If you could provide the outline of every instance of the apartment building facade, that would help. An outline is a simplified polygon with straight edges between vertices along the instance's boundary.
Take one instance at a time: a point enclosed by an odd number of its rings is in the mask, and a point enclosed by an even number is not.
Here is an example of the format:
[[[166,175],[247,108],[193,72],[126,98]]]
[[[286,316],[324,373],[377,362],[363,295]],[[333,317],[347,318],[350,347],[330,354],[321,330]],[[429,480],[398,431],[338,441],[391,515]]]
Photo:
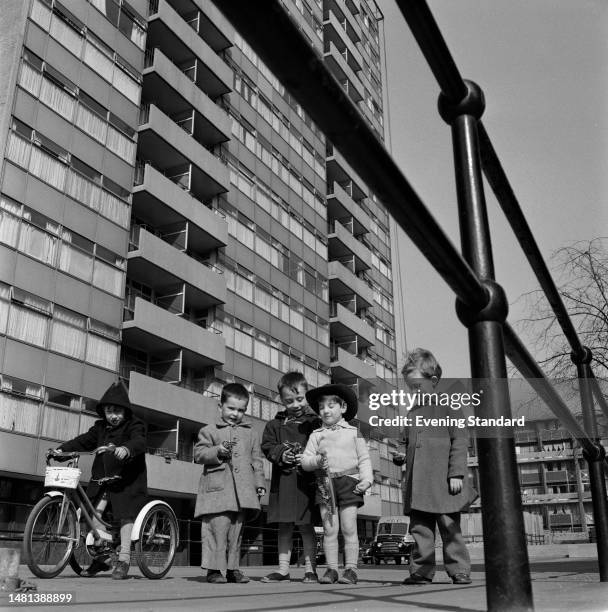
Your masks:
[[[190,519],[201,468],[191,461],[199,427],[214,420],[221,386],[229,381],[243,382],[251,391],[250,417],[259,432],[279,408],[275,383],[286,370],[302,370],[313,387],[332,381],[354,386],[361,397],[359,424],[369,441],[376,481],[360,513],[360,535],[369,537],[379,516],[401,512],[400,471],[390,463],[387,433],[367,427],[366,393],[395,382],[397,366],[389,218],[383,206],[213,3],[208,0],[7,0],[0,28],[0,69],[6,85],[0,105],[1,196],[0,203],[0,531],[19,531],[30,504],[40,495],[45,449],[87,430],[95,419],[95,401],[118,376],[128,384],[131,401],[149,426],[147,462],[150,494],[169,500],[182,520]],[[284,6],[378,134],[383,137],[381,12],[367,0],[297,0]]]

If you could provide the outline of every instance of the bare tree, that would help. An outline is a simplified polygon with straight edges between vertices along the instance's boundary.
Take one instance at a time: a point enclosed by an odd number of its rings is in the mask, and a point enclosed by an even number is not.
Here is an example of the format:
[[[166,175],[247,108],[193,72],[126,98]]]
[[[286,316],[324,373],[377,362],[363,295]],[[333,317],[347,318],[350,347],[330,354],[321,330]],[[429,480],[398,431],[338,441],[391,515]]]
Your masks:
[[[558,249],[551,257],[552,271],[565,306],[569,313],[582,344],[590,348],[593,354],[592,366],[597,378],[608,379],[608,237],[599,237],[589,241],[582,241]],[[541,289],[522,295],[518,301],[524,299],[527,316],[515,324],[531,341],[537,355],[543,355],[538,361],[549,378],[566,379],[576,376],[570,357],[571,349]]]

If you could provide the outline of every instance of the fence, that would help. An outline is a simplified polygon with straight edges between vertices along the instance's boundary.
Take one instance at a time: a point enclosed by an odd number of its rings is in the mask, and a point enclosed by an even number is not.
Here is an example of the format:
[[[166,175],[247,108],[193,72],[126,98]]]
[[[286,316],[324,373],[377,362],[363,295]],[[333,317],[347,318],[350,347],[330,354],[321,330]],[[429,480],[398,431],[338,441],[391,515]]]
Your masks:
[[[608,581],[608,509],[603,469],[605,450],[599,443],[593,403],[593,395],[607,415],[608,407],[594,380],[591,368],[592,352],[581,343],[481,120],[485,107],[483,92],[475,83],[463,80],[425,0],[396,0],[440,87],[439,108],[441,117],[451,126],[463,255],[457,251],[345,91],[300,32],[278,0],[222,2],[221,9],[281,83],[291,83],[291,93],[324,133],[333,135],[328,150],[335,146],[353,169],[385,205],[392,216],[455,293],[459,319],[468,328],[472,377],[481,382],[485,400],[479,411],[484,418],[512,417],[508,387],[499,383],[507,377],[505,353],[582,446],[589,466],[597,539],[600,581]],[[490,232],[485,199],[482,172],[486,176],[570,344],[581,387],[584,427],[579,425],[507,321],[508,303],[505,293],[495,279]],[[525,532],[513,438],[504,437],[496,427],[489,437],[478,440],[488,610],[533,610]]]

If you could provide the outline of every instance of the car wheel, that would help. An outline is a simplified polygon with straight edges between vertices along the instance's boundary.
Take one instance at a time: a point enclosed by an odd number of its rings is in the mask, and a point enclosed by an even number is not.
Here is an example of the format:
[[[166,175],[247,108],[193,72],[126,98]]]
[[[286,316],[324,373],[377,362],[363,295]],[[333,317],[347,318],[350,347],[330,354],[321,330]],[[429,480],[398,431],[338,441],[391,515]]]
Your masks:
[[[402,561],[401,557],[395,557],[395,563],[398,565],[400,565]]]

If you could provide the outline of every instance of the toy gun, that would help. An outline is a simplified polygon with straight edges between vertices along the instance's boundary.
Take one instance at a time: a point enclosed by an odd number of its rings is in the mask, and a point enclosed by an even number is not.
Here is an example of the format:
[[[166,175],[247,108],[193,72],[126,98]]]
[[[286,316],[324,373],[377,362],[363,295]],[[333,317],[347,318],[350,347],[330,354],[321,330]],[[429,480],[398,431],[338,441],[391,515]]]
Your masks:
[[[229,462],[231,466],[232,464],[232,451],[233,447],[237,444],[238,440],[239,439],[235,438],[229,441],[227,440],[222,442],[222,446],[230,452],[230,456],[228,459],[228,464]]]
[[[300,442],[290,442],[288,441],[283,443],[286,448],[285,451],[290,453],[295,456],[302,453],[304,449]],[[286,472],[290,472],[299,468],[300,466],[294,463],[289,465],[285,468],[284,468]]]
[[[315,471],[317,486],[321,499],[321,503],[327,506],[329,512],[328,519],[329,524],[333,526],[333,516],[336,512],[336,498],[332,479],[331,478],[328,469],[319,469]]]

